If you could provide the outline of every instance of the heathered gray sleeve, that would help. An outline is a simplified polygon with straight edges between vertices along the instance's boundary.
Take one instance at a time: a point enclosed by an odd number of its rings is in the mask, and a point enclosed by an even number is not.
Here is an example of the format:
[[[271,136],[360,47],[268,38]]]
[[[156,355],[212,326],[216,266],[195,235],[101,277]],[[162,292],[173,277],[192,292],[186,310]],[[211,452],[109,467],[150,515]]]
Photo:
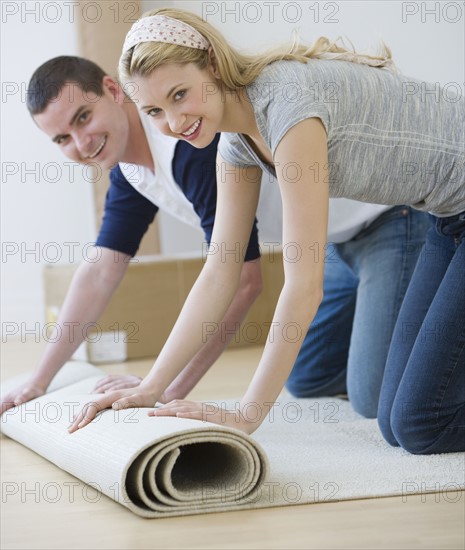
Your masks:
[[[322,122],[328,135],[330,122],[330,117],[328,105],[338,101],[337,94],[337,83],[329,81],[324,83],[308,79],[307,65],[297,62],[278,62],[267,67],[253,85],[248,88],[248,94],[253,104],[259,131],[265,137],[265,141],[269,144],[273,157],[279,143],[287,132],[298,123],[310,118],[319,118]]]
[[[247,167],[257,165],[253,158],[244,146],[239,139],[237,134],[231,133],[222,133],[218,147],[218,152],[225,161],[234,166]]]
[[[306,65],[297,61],[282,61],[270,64],[247,90],[260,132],[273,155],[278,145],[290,128],[308,118],[318,117],[324,125],[327,133],[329,171],[329,188],[331,196],[387,205],[408,204],[418,209],[431,212],[439,216],[450,216],[465,210],[465,98],[449,96],[437,83],[428,83],[383,69],[336,60],[310,60]]]

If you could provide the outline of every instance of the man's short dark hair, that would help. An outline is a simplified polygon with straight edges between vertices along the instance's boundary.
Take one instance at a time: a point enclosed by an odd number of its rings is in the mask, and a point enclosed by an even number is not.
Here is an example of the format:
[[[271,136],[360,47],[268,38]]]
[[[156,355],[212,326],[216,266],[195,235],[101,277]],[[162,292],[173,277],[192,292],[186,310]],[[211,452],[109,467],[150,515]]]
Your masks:
[[[93,94],[101,97],[103,93],[102,80],[107,73],[96,64],[84,58],[73,56],[58,56],[44,63],[35,71],[30,80],[27,93],[27,107],[31,115],[36,115],[42,113],[47,107],[50,102],[59,96],[64,86],[68,83],[75,83],[83,92]]]

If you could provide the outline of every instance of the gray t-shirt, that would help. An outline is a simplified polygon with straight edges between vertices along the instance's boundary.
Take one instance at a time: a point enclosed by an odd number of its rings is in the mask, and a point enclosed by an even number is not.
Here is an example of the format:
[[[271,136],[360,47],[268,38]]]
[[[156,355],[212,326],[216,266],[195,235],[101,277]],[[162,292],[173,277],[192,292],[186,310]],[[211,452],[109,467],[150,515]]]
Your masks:
[[[393,205],[408,204],[420,210],[428,211],[440,216],[450,216],[465,210],[465,99],[451,94],[436,83],[428,83],[383,69],[338,60],[311,60],[306,64],[295,61],[278,61],[266,67],[254,83],[245,89],[254,110],[259,130],[273,155],[279,142],[290,128],[308,118],[320,118],[327,131],[330,193],[332,197],[343,197],[365,202]],[[242,134],[222,133],[218,151],[226,161],[237,166],[259,165],[275,175],[275,170],[260,161]]]

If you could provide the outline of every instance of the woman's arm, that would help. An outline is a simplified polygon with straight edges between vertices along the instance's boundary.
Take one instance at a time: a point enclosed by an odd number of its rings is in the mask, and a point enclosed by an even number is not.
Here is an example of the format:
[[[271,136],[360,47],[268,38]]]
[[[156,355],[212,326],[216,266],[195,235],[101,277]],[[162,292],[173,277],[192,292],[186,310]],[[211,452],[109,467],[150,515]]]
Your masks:
[[[223,319],[219,324],[209,325],[204,332],[205,337],[201,340],[205,342],[201,349],[164,392],[162,402],[166,403],[176,399],[183,399],[196,385],[222,353],[234,336],[253,303],[261,291],[262,285],[260,259],[244,262],[241,274],[239,288]]]
[[[224,411],[210,405],[181,401],[171,403],[150,413],[155,416],[164,415],[175,415],[180,417],[200,419],[233,426],[249,433],[253,432],[267,416],[282,388],[293,366],[311,321],[315,315],[322,298],[322,294],[328,209],[327,138],[325,130],[319,119],[312,118],[297,124],[283,138],[276,151],[274,160],[276,165],[283,205],[283,242],[285,283],[280,296],[264,351],[256,372],[240,404],[240,411]]]
[[[308,119],[293,127],[283,138],[276,151],[274,160],[276,164],[283,205],[283,241],[285,282],[278,302],[265,349],[255,374],[240,404],[240,410],[227,414],[221,410],[214,411],[197,403],[176,401],[156,410],[153,415],[173,415],[207,420],[221,424],[227,424],[250,433],[260,425],[275,402],[293,366],[310,323],[315,315],[322,298],[322,294],[329,194],[328,189],[327,137],[322,123],[317,119]],[[243,171],[219,160],[221,168],[218,184],[218,204],[216,221],[212,241],[221,250],[209,257],[187,300],[172,332],[151,371],[138,388],[140,394],[129,395],[116,392],[113,407],[147,406],[147,396],[160,396],[167,386],[202,346],[202,323],[218,323],[227,309],[237,289],[242,263],[236,252],[238,247],[242,250],[248,240],[258,200],[260,171],[256,169],[257,183],[251,182],[251,169]],[[90,422],[97,413],[93,412],[89,415],[81,414],[72,426],[71,431]],[[253,418],[247,418],[249,404],[253,404]],[[111,403],[108,397],[103,407]],[[255,414],[258,406],[262,414]]]
[[[262,357],[251,383],[241,402],[242,409],[249,403],[258,404],[262,409],[259,421],[250,423],[252,431],[261,423],[282,389],[291,371],[310,324],[316,313],[323,296],[323,281],[329,195],[328,176],[327,136],[320,119],[312,118],[297,124],[284,137],[276,149],[274,160],[277,166],[277,172],[283,204],[283,241],[285,282],[275,312],[272,325]],[[286,173],[292,178],[287,180]]]
[[[109,407],[119,408],[153,406],[169,385],[204,345],[204,333],[206,326],[221,322],[233,299],[239,286],[244,257],[255,216],[260,191],[261,171],[258,167],[244,169],[228,165],[219,157],[218,195],[216,220],[212,235],[211,246],[206,262],[186,301],[173,329],[151,370],[138,387],[107,394],[85,406],[68,429],[72,432],[88,424],[100,410]]]
[[[168,339],[152,369],[142,383],[161,393],[188,363],[204,344],[203,337],[207,324],[220,323],[232,301],[239,286],[244,254],[249,240],[258,202],[260,188],[261,172],[259,168],[246,170],[228,165],[218,156],[219,167],[217,209],[210,250],[201,273],[188,296],[180,315]]]

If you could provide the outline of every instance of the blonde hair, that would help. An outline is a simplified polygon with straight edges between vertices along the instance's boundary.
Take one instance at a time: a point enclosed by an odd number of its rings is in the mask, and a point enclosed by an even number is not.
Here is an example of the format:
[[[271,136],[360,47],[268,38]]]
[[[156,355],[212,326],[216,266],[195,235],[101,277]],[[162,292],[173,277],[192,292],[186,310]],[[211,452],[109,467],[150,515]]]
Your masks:
[[[220,32],[211,25],[195,14],[185,10],[166,8],[161,8],[145,13],[142,17],[164,15],[181,21],[193,27],[209,41],[214,54],[221,79],[226,89],[235,90],[253,83],[266,66],[276,61],[285,60],[297,60],[305,64],[309,59],[332,59],[348,61],[355,63],[394,70],[391,51],[383,42],[379,56],[361,55],[336,44],[340,38],[333,42],[324,37],[318,38],[310,47],[302,45],[294,32],[292,43],[275,48],[257,56],[242,54],[228,44]],[[167,63],[176,63],[181,64],[194,63],[201,69],[207,68],[210,56],[206,51],[177,45],[155,42],[141,42],[122,55],[119,62],[119,76],[122,81],[127,81],[133,76],[147,76],[156,68]]]

